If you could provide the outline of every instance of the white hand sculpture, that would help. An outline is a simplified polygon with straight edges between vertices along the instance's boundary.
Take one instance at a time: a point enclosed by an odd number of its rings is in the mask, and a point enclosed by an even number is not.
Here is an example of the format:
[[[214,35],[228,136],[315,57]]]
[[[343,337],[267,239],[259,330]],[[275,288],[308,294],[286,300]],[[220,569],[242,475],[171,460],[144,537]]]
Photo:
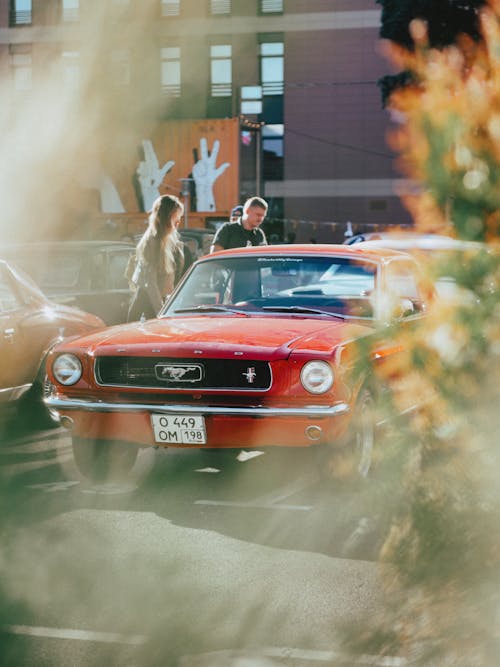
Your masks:
[[[101,165],[97,165],[91,172],[80,174],[79,181],[83,187],[98,189],[100,193],[100,200],[101,212],[106,213],[124,213],[125,209],[117,189],[108,173],[104,169]]]
[[[201,157],[193,166],[192,173],[195,184],[196,194],[196,210],[199,212],[217,210],[213,192],[213,185],[215,181],[230,165],[230,163],[224,163],[217,168],[216,163],[220,145],[219,140],[215,140],[211,154],[208,154],[207,142],[206,138],[200,138],[200,149]]]
[[[101,211],[107,213],[125,213],[125,209],[118,192],[112,180],[108,175],[103,173],[101,178],[100,189]]]
[[[141,161],[136,171],[138,177],[142,195],[144,208],[145,211],[150,211],[154,201],[160,195],[159,188],[162,183],[165,176],[171,169],[175,163],[174,161],[168,161],[160,169],[158,160],[151,141],[149,140],[142,140],[145,161]]]

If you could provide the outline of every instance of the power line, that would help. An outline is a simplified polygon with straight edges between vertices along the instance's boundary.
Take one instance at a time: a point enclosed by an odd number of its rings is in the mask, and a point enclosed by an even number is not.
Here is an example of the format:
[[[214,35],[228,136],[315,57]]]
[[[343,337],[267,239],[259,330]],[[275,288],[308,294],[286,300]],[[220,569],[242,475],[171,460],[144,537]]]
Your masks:
[[[325,144],[365,154],[368,154],[393,160],[395,156],[393,154],[385,153],[378,151],[367,149],[357,146],[342,143],[318,137],[294,130],[287,128],[285,130],[285,134],[292,134]]]
[[[338,81],[322,81],[302,82],[298,82],[292,83],[288,82],[284,84],[284,88],[304,88],[327,87],[357,86],[358,85],[376,85],[378,80],[367,80],[365,81],[344,81],[346,82]]]

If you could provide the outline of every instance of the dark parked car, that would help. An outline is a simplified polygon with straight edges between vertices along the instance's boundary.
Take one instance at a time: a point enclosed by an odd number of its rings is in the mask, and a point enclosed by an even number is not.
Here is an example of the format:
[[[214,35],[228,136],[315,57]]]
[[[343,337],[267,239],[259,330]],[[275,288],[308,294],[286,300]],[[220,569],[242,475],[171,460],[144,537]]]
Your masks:
[[[0,247],[0,257],[13,262],[27,273],[48,297],[56,302],[77,307],[87,312],[97,315],[108,325],[125,322],[131,294],[125,271],[130,254],[136,250],[134,244],[124,242],[99,240],[97,241],[75,241],[47,242],[7,245]]]
[[[214,236],[214,232],[206,228],[179,228],[178,231],[183,242],[188,248],[194,261],[195,260],[210,253],[210,249]],[[134,243],[137,244],[141,238],[143,234],[137,234],[132,237]]]
[[[183,241],[189,248],[195,260],[202,256],[209,254],[214,235],[214,232],[205,228],[183,228],[178,230]]]
[[[0,324],[1,328],[0,343],[0,407],[4,416],[8,408],[18,407],[27,411],[21,417],[29,421],[47,416],[46,408],[41,399],[44,391],[45,375],[45,357],[52,346],[68,336],[82,335],[105,327],[104,322],[98,317],[74,308],[54,303],[45,296],[27,275],[17,268],[3,260],[0,260]]]

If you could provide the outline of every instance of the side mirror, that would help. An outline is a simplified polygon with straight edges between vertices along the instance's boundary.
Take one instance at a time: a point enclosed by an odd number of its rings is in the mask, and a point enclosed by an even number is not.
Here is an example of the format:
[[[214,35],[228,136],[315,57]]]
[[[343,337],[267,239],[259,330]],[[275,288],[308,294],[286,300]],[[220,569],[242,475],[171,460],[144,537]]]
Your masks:
[[[395,316],[397,319],[409,317],[417,312],[414,302],[410,299],[405,297],[401,297],[399,301],[398,308],[395,314]]]

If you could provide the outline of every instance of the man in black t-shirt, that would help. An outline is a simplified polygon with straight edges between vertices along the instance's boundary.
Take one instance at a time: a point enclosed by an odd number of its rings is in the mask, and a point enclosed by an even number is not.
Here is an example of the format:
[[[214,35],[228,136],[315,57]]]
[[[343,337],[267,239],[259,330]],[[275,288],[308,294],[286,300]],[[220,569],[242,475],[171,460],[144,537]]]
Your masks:
[[[210,252],[231,248],[251,246],[267,245],[267,240],[263,230],[259,228],[265,217],[267,212],[268,206],[264,199],[257,197],[252,197],[247,199],[243,206],[243,213],[240,220],[223,224],[217,231],[214,237]]]

